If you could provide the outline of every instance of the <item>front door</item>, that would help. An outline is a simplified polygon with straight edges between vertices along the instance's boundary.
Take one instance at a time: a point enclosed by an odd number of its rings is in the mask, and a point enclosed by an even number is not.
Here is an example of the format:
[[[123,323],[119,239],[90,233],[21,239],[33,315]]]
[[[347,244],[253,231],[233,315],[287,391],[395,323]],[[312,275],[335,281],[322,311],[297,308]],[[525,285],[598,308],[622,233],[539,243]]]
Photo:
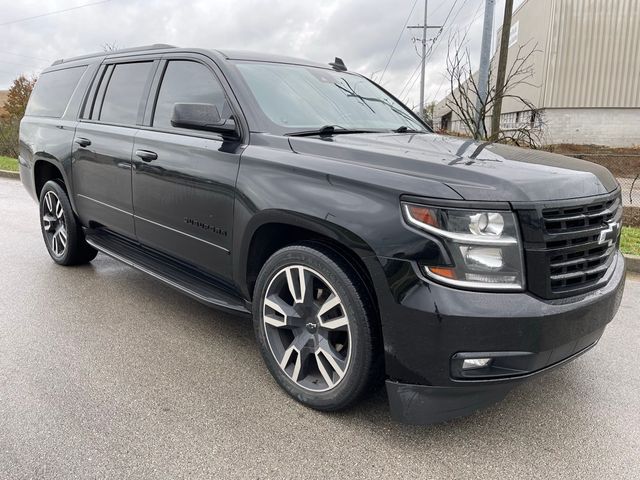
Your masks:
[[[218,134],[175,128],[170,124],[174,103],[208,103],[216,105],[223,118],[229,118],[231,112],[222,87],[210,67],[197,61],[176,59],[164,62],[160,67],[161,82],[156,95],[152,95],[149,102],[153,109],[150,127],[142,128],[136,137],[133,152],[133,199],[136,231],[139,242],[196,266],[223,279],[231,279],[231,259],[230,254],[232,235],[234,190],[240,156],[239,145],[225,141]]]
[[[135,238],[131,181],[132,171],[132,149],[148,92],[148,87],[152,72],[153,62],[137,62],[107,65],[101,70],[98,83],[84,118],[77,125],[72,152],[72,167],[75,199],[81,219],[84,224],[99,225],[131,238]]]

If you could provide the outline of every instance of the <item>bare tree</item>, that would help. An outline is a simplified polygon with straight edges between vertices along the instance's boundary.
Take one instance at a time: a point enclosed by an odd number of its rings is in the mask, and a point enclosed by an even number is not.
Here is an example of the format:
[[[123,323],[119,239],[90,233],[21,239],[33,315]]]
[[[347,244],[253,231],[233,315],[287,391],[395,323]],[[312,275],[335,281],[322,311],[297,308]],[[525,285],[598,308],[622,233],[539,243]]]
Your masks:
[[[103,43],[102,46],[103,51],[109,53],[114,52],[120,49],[115,41],[110,43],[108,42]]]
[[[436,103],[435,101],[431,101],[433,102],[426,103],[422,112],[418,112],[420,117],[429,127],[433,128],[434,122],[434,115]]]
[[[543,121],[540,111],[531,101],[518,94],[519,87],[527,85],[534,86],[531,82],[533,75],[533,55],[539,51],[536,45],[525,44],[518,47],[515,57],[506,73],[504,86],[500,91],[496,91],[493,69],[490,65],[489,76],[489,89],[484,102],[480,102],[479,116],[476,101],[480,95],[477,76],[472,71],[469,50],[466,45],[464,36],[461,40],[453,36],[450,40],[446,66],[451,92],[447,100],[447,105],[462,123],[467,131],[476,139],[486,139],[535,147],[540,145]],[[494,132],[487,139],[483,132],[488,132],[487,123],[497,97],[516,99],[522,106],[521,111],[527,117],[510,128]]]

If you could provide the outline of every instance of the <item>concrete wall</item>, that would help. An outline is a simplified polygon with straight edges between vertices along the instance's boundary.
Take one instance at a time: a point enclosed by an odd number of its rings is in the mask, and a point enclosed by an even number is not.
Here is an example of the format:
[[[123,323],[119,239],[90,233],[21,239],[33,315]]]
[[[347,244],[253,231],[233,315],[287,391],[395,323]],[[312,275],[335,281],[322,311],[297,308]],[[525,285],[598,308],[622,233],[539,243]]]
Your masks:
[[[564,108],[562,109],[546,109],[542,111],[543,131],[541,139],[543,144],[558,144],[562,143],[579,144],[593,144],[614,147],[625,147],[640,146],[640,109],[608,108]],[[448,131],[465,135],[469,135],[463,123],[453,118]],[[505,123],[509,114],[503,114],[502,128],[508,129],[512,125]],[[435,122],[436,128],[439,128],[440,119],[436,117]],[[490,124],[490,117],[486,123]]]
[[[567,143],[582,144],[594,144],[615,147],[623,147],[640,146],[640,109],[608,108],[565,108],[561,109],[545,109],[543,115],[545,126],[544,143],[549,144]]]
[[[449,128],[447,132],[457,133],[463,135],[468,136],[470,135],[465,126],[460,120],[453,120],[451,123]],[[434,125],[436,128],[436,130],[439,129],[440,124],[439,121],[434,121]]]

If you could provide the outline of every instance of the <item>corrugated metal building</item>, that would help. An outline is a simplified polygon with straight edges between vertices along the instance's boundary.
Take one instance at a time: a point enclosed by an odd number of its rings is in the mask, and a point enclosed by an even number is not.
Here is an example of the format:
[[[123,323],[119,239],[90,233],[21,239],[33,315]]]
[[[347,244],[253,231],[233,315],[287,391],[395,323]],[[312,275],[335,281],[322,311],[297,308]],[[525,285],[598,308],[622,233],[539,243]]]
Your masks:
[[[536,46],[540,51],[535,53],[531,60],[534,72],[529,85],[518,85],[512,92],[530,101],[541,110],[542,141],[547,144],[568,143],[625,146],[640,145],[640,0],[527,0],[514,12],[510,34],[508,71],[521,46]],[[513,127],[522,122],[530,121],[531,116],[522,102],[508,97],[503,104],[501,122],[502,128]],[[463,127],[448,108],[448,96],[435,107],[435,127],[444,124],[451,130],[463,132]],[[500,30],[496,38],[500,42]],[[497,54],[493,61],[497,64]]]

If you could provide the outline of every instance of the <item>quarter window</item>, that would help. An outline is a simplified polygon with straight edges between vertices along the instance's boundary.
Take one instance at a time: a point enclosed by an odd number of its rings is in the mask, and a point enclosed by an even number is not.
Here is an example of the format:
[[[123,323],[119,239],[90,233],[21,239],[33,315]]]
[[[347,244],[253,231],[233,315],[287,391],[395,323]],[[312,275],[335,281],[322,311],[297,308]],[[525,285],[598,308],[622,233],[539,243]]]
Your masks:
[[[176,60],[168,62],[157,98],[153,121],[153,126],[160,128],[172,128],[171,119],[174,103],[207,103],[216,105],[222,118],[228,118],[231,112],[226,101],[223,88],[210,70],[202,64],[191,61]]]
[[[58,118],[62,116],[77,85],[82,75],[86,71],[87,66],[82,66],[59,70],[43,73],[38,80],[35,87],[28,104],[25,114],[33,116],[54,117]]]
[[[99,120],[107,123],[126,124],[134,125],[137,121],[147,81],[151,70],[152,62],[142,62],[140,63],[129,63],[116,65],[108,83],[99,116]]]

